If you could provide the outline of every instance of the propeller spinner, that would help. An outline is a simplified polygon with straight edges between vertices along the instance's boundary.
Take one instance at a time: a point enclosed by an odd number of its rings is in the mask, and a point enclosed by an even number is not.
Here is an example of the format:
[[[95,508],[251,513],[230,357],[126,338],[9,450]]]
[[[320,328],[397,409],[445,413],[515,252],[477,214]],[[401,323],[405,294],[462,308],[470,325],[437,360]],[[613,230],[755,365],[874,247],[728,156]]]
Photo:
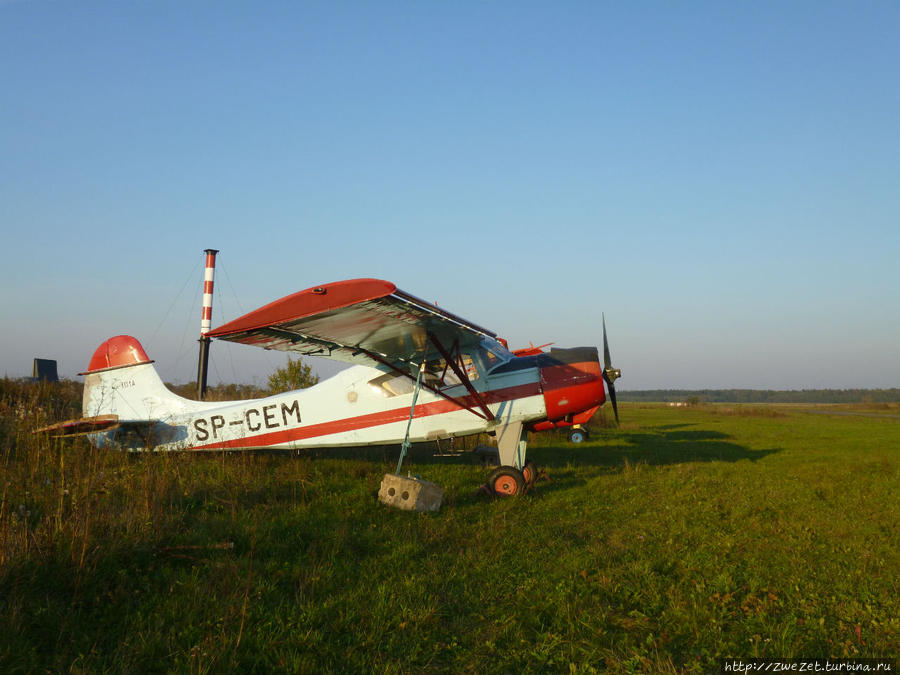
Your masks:
[[[619,422],[616,395],[613,382],[621,376],[621,370],[616,368],[612,368],[605,324],[605,315],[602,314],[603,351],[604,357],[603,378],[606,382],[616,421]]]

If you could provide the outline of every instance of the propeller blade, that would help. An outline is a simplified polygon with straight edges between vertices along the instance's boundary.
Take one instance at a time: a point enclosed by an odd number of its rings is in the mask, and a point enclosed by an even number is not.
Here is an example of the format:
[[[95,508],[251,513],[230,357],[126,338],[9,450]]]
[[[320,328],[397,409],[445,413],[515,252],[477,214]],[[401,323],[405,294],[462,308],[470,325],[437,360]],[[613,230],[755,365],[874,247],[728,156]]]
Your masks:
[[[607,338],[605,322],[605,315],[606,314],[602,313],[602,329],[603,341],[604,363],[604,370],[611,370],[611,360]]]
[[[605,314],[602,313],[602,329],[603,343],[604,361],[603,378],[606,382],[616,421],[618,424],[619,420],[614,382],[621,374],[621,370],[612,368],[605,323]]]
[[[618,414],[615,388],[612,381],[604,372],[603,376],[605,381],[606,381],[610,399],[613,409],[616,422],[619,423],[619,418]]]

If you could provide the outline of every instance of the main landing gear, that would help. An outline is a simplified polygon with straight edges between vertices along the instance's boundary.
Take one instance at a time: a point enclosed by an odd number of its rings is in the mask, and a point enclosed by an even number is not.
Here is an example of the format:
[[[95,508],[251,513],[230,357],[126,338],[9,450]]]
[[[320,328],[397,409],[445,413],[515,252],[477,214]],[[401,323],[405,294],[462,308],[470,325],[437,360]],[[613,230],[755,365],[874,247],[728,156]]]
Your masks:
[[[501,466],[492,472],[485,486],[487,492],[493,496],[504,497],[519,496],[529,491],[540,477],[550,480],[545,471],[539,471],[532,461],[528,460],[520,471],[512,466]]]
[[[492,472],[487,483],[489,489],[494,495],[507,497],[519,495],[524,493],[526,488],[526,482],[522,471],[510,466],[501,466]]]
[[[539,476],[547,477],[543,471],[539,473],[534,463],[530,460],[525,461],[526,445],[523,424],[517,422],[505,426],[497,430],[498,452],[501,466],[492,472],[486,483],[481,490],[493,496],[502,497],[518,496],[523,494],[533,487]]]

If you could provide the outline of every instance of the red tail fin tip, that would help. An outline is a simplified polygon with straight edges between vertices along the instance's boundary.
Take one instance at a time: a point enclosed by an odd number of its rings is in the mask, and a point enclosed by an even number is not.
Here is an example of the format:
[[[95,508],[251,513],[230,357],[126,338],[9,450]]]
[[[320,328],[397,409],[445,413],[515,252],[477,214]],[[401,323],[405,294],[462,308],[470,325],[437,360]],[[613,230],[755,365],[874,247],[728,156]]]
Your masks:
[[[80,374],[86,374],[98,371],[152,362],[137,339],[130,336],[121,335],[110,338],[100,345],[91,358],[87,371]]]

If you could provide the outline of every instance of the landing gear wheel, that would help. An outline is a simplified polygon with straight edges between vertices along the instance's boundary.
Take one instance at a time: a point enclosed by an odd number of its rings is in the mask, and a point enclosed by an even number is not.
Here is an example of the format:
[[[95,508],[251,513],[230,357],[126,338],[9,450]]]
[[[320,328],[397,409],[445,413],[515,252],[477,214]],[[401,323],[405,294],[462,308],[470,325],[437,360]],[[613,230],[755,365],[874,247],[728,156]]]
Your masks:
[[[589,436],[587,429],[583,428],[578,428],[570,431],[568,437],[569,441],[573,443],[581,443],[587,441]]]
[[[489,478],[487,484],[494,495],[503,497],[512,496],[517,496],[523,494],[525,490],[525,480],[522,472],[515,468],[510,466],[501,466],[492,473]]]
[[[523,477],[525,482],[526,488],[529,488],[533,486],[537,478],[538,473],[535,464],[531,460],[527,460],[522,470]]]

